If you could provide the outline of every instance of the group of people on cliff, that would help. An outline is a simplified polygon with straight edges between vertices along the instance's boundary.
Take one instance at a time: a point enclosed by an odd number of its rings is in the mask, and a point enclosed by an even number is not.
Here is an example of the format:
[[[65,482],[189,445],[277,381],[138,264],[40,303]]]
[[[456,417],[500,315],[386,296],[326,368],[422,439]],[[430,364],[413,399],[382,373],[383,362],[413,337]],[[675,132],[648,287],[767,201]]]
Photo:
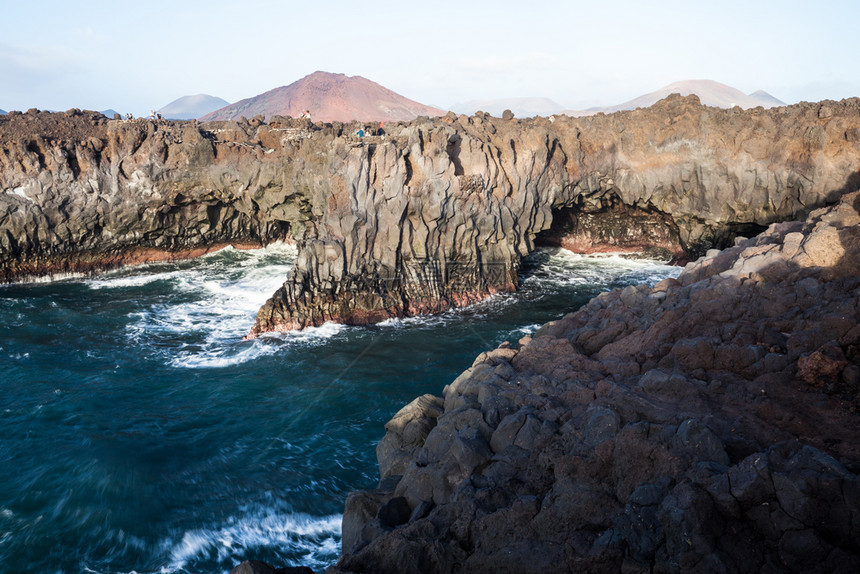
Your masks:
[[[357,137],[361,138],[365,136],[385,136],[384,125],[385,122],[381,122],[378,128],[366,127],[362,126],[354,133]]]

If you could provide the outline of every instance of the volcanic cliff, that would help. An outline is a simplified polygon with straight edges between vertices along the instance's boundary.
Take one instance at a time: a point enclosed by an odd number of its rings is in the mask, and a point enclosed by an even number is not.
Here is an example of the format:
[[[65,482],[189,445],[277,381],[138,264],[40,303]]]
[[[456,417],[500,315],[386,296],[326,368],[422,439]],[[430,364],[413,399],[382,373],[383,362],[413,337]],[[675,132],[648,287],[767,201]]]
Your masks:
[[[679,571],[693,568],[732,571],[850,570],[858,568],[857,407],[858,359],[857,198],[860,176],[860,99],[770,109],[726,110],[705,107],[694,97],[672,96],[647,109],[583,118],[517,119],[454,115],[386,126],[386,134],[357,138],[358,124],[321,124],[281,117],[205,123],[109,120],[94,112],[43,113],[36,110],[0,117],[0,267],[5,282],[58,273],[88,272],[128,262],[190,256],[227,243],[258,245],[285,238],[298,242],[299,256],[283,287],[262,307],[250,334],[315,325],[330,320],[356,324],[450,308],[516,288],[519,263],[540,241],[580,250],[649,251],[677,261],[709,254],[683,272],[679,282],[611,292],[518,345],[489,352],[445,391],[444,398],[424,397],[394,417],[378,452],[383,480],[378,491],[351,496],[345,516],[343,568],[353,571]],[[711,247],[731,247],[718,256]]]
[[[251,333],[300,328],[330,320],[360,325],[392,317],[439,311],[516,288],[519,263],[541,240],[580,250],[660,251],[666,258],[696,257],[710,247],[728,245],[736,234],[752,235],[773,222],[798,218],[860,185],[860,101],[828,102],[762,110],[724,110],[701,106],[696,98],[673,96],[648,109],[591,117],[524,120],[455,116],[389,125],[386,134],[360,138],[354,135],[360,124],[318,124],[283,117],[207,123],[108,120],[96,113],[13,113],[0,119],[0,268],[5,281],[60,272],[81,272],[126,262],[185,256],[229,242],[259,244],[292,236],[300,248],[298,263],[282,287],[262,308]]]
[[[640,251],[647,247],[659,249],[668,257],[696,256],[711,247],[728,245],[735,234],[755,234],[774,221],[794,219],[858,186],[858,101],[767,110],[720,110],[701,106],[695,98],[672,97],[651,108],[591,118],[515,121],[482,116],[448,116],[440,121],[416,122],[390,130],[386,137],[362,141],[340,139],[329,144],[330,153],[310,158],[304,169],[319,175],[310,202],[319,218],[316,237],[304,243],[298,266],[275,296],[261,309],[251,335],[266,331],[295,329],[330,321],[363,324],[393,317],[439,311],[515,288],[520,261],[542,240],[583,250]]]

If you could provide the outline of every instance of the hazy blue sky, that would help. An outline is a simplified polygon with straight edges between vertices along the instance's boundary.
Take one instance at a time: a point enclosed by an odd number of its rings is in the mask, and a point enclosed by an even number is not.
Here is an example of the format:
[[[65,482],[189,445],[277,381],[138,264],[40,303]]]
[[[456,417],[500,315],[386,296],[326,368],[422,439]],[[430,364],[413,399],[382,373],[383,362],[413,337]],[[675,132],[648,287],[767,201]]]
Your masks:
[[[459,101],[508,97],[545,96],[571,108],[618,103],[682,79],[714,79],[750,93],[760,88],[789,103],[860,96],[860,57],[856,48],[860,0],[672,1],[613,0],[577,1],[380,1],[152,0],[148,2],[0,0],[0,109],[107,109],[143,114],[184,95],[207,93],[233,102],[290,83],[317,70],[363,76],[422,103],[447,107]]]

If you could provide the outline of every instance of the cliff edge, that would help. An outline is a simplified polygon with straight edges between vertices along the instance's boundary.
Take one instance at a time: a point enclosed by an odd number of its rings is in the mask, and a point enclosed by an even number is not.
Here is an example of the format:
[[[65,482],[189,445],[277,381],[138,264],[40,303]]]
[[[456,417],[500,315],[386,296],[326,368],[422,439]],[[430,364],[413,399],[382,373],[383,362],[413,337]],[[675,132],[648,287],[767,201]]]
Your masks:
[[[522,120],[477,114],[386,124],[384,134],[357,136],[364,124],[319,124],[279,116],[207,123],[108,119],[94,112],[45,113],[34,110],[0,117],[0,280],[11,281],[61,273],[89,272],[124,263],[192,256],[226,244],[259,245],[283,238],[297,242],[298,261],[281,288],[261,308],[249,335],[317,326],[329,320],[353,325],[445,310],[517,288],[517,271],[523,258],[542,242],[584,252],[607,250],[652,253],[678,262],[730,244],[735,235],[754,235],[776,221],[792,220],[834,201],[860,184],[860,99],[804,104],[770,109],[726,110],[702,106],[696,97],[674,95],[646,109],[582,118],[557,117]]]
[[[343,519],[343,556],[329,574],[352,572],[498,573],[611,572],[855,572],[860,570],[860,224],[860,191],[845,195],[836,206],[811,212],[805,221],[772,224],[765,233],[689,264],[677,280],[604,292],[580,310],[541,328],[533,337],[484,353],[438,397],[426,394],[396,413],[377,449],[381,479],[377,490],[350,494]]]
[[[393,129],[384,137],[332,145],[339,164],[325,166],[311,202],[320,218],[316,237],[303,245],[296,268],[278,292],[260,309],[251,336],[267,331],[290,330],[331,321],[358,324],[443,310],[517,288],[517,268],[540,240],[580,251],[641,251],[650,248],[677,260],[730,244],[735,234],[754,235],[773,222],[795,219],[855,188],[860,182],[860,100],[746,111],[706,108],[694,97],[672,96],[647,109],[586,118],[498,119],[482,114],[470,117],[450,115],[438,121],[419,121]]]

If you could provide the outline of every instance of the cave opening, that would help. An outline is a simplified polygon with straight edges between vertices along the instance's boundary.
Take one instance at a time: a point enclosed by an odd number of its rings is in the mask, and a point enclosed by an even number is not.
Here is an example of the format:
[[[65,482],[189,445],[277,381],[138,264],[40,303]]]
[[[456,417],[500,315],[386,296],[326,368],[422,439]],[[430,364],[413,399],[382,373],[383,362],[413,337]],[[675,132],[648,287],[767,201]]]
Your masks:
[[[733,246],[737,238],[741,237],[748,238],[754,237],[767,230],[767,226],[749,222],[747,223],[732,223],[726,224],[718,228],[707,228],[696,241],[687,246],[690,259],[694,260],[706,254],[709,249],[718,249],[722,250]]]
[[[627,205],[615,194],[608,194],[595,201],[580,201],[576,204],[553,209],[551,226],[536,235],[535,245],[539,247],[560,247],[579,254],[620,253],[633,257],[682,264],[688,261],[688,254],[682,243],[679,229],[672,217],[657,210]]]

